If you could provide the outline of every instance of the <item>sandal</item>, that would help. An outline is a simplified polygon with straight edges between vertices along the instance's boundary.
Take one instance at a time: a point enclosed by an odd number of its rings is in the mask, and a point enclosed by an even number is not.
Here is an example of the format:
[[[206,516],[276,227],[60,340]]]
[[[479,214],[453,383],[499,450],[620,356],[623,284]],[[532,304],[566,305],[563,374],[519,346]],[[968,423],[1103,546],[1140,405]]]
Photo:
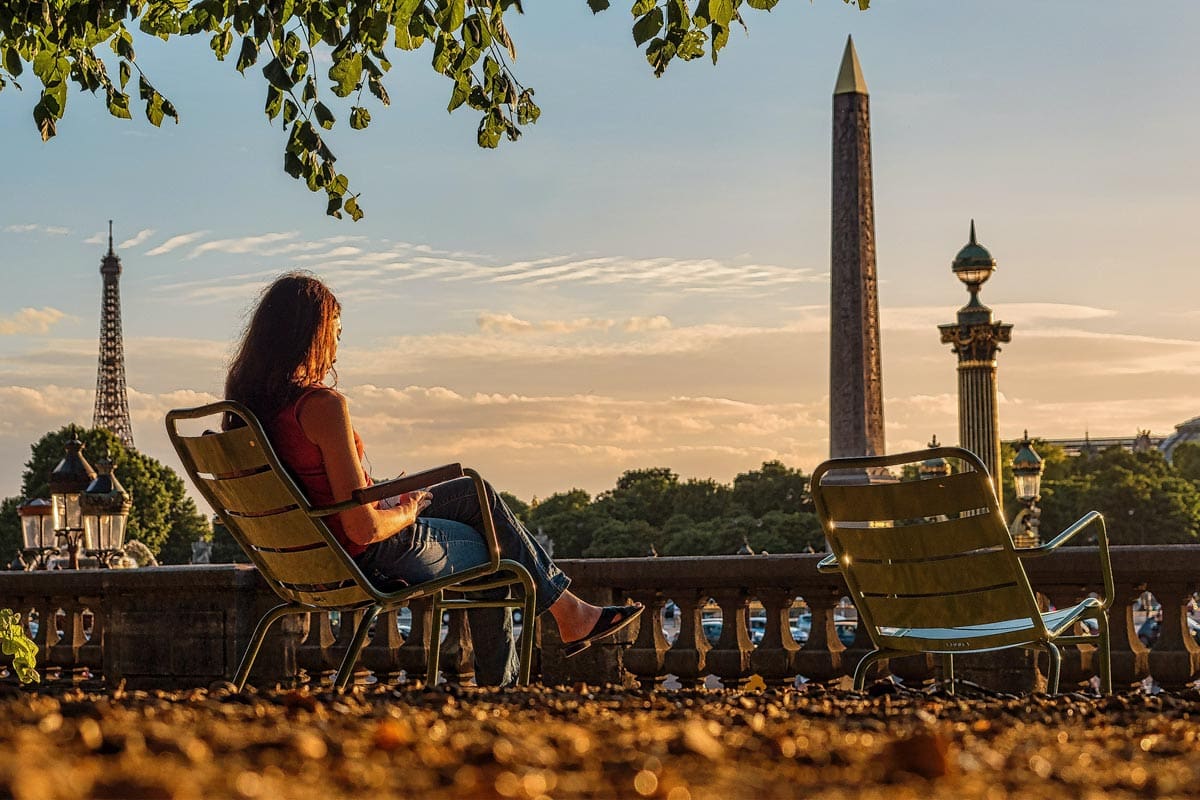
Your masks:
[[[632,605],[610,606],[603,607],[597,621],[590,632],[582,638],[569,642],[564,642],[563,656],[569,658],[579,654],[590,647],[592,643],[618,632],[638,618],[645,608],[639,602]]]

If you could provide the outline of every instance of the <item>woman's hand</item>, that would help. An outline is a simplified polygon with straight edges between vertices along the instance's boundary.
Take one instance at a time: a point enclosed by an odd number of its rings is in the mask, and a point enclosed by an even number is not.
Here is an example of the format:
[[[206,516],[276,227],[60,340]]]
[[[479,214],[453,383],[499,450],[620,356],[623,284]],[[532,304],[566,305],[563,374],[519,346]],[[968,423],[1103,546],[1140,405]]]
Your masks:
[[[414,520],[426,508],[431,504],[433,497],[432,493],[426,490],[417,490],[389,498],[384,501],[390,508],[403,509],[410,512]]]

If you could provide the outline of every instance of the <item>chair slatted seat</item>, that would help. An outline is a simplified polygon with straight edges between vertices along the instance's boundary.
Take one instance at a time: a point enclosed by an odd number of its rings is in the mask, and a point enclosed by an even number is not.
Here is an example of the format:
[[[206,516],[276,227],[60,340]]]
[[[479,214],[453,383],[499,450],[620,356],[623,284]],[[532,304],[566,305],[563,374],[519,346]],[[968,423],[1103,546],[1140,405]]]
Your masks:
[[[244,685],[271,624],[286,615],[318,611],[349,611],[366,608],[333,684],[339,692],[346,688],[371,626],[379,614],[424,597],[432,598],[434,624],[429,632],[427,682],[430,686],[437,680],[441,613],[443,608],[505,607],[522,609],[526,622],[521,632],[519,684],[528,684],[530,678],[536,596],[533,580],[523,565],[501,557],[484,484],[478,473],[454,463],[355,491],[351,500],[320,508],[311,504],[276,455],[261,424],[245,406],[228,400],[193,408],[172,410],[166,416],[167,433],[191,480],[283,603],[269,610],[259,621],[233,678],[239,691]],[[370,583],[324,522],[327,516],[364,504],[465,476],[474,480],[484,518],[483,534],[489,548],[490,561],[448,577],[385,593]],[[226,413],[245,424],[226,431],[187,435],[180,432],[180,421],[213,419],[215,428]],[[521,586],[520,597],[501,600],[476,600],[461,593],[502,586]]]
[[[861,691],[870,666],[883,659],[928,652],[941,654],[945,675],[953,692],[953,654],[1017,646],[1046,651],[1050,657],[1050,692],[1057,692],[1062,644],[1094,644],[1100,649],[1099,670],[1103,692],[1111,692],[1108,615],[1114,592],[1107,538],[1102,516],[1092,511],[1054,539],[1034,548],[1015,548],[984,465],[974,454],[960,448],[934,448],[923,451],[886,456],[827,460],[816,469],[810,481],[813,500],[832,553],[817,567],[824,572],[841,572],[874,647],[856,666],[853,686]],[[1046,555],[1089,526],[1097,532],[1103,597],[1088,597],[1068,609],[1041,612],[1021,559]],[[950,459],[962,466],[961,472],[915,480],[869,482],[863,476],[932,458]],[[1098,635],[1073,635],[1078,622],[1095,619]]]

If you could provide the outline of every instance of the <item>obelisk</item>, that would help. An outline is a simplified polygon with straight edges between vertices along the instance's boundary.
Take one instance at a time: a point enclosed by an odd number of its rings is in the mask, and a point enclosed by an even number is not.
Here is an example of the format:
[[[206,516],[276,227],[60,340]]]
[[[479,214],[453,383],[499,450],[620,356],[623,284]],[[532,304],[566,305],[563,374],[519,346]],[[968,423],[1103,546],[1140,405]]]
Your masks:
[[[830,457],[881,455],[885,453],[873,198],[868,91],[852,40],[848,38],[833,95],[832,159],[830,384]]]

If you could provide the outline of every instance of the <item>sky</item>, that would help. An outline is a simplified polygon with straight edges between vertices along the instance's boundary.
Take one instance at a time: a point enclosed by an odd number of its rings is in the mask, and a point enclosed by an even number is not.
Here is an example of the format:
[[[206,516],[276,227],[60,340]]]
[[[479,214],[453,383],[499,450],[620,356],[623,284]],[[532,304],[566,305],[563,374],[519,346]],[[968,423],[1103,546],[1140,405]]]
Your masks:
[[[126,366],[135,442],[147,454],[177,467],[162,422],[167,409],[219,399],[228,357],[259,292],[275,275],[299,267],[325,278],[344,304],[339,379],[377,477],[459,460],[525,500],[575,488],[603,492],[627,469],[656,466],[724,482],[773,458],[810,472],[827,454],[831,94],[847,35],[853,35],[871,100],[886,437],[889,453],[957,440],[956,361],[936,331],[968,298],[949,269],[972,220],[999,264],[981,297],[1014,332],[998,358],[1001,437],[1163,434],[1200,413],[1200,359],[1194,226],[1200,214],[1200,163],[1194,143],[1200,124],[1200,5],[1191,0],[992,3],[876,0],[866,13],[835,0],[781,3],[772,14],[749,11],[717,64],[675,62],[656,80],[630,37],[631,16],[619,6],[594,17],[583,0],[525,0],[525,16],[509,20],[521,82],[535,88],[543,117],[496,152],[477,149],[473,111],[445,112],[451,86],[428,68],[429,52],[397,53],[385,82],[394,105],[377,109],[366,132],[337,127],[331,143],[368,216],[357,223],[326,218],[323,201],[282,173],[281,133],[262,116],[264,84],[214,60],[205,42],[138,41],[138,62],[181,112],[180,125],[111,119],[99,99],[73,93],[57,138],[42,144],[32,122],[33,91],[0,93],[3,188],[0,203],[0,496],[16,495],[30,445],[49,429],[92,421],[106,220],[113,218],[121,279]]]

